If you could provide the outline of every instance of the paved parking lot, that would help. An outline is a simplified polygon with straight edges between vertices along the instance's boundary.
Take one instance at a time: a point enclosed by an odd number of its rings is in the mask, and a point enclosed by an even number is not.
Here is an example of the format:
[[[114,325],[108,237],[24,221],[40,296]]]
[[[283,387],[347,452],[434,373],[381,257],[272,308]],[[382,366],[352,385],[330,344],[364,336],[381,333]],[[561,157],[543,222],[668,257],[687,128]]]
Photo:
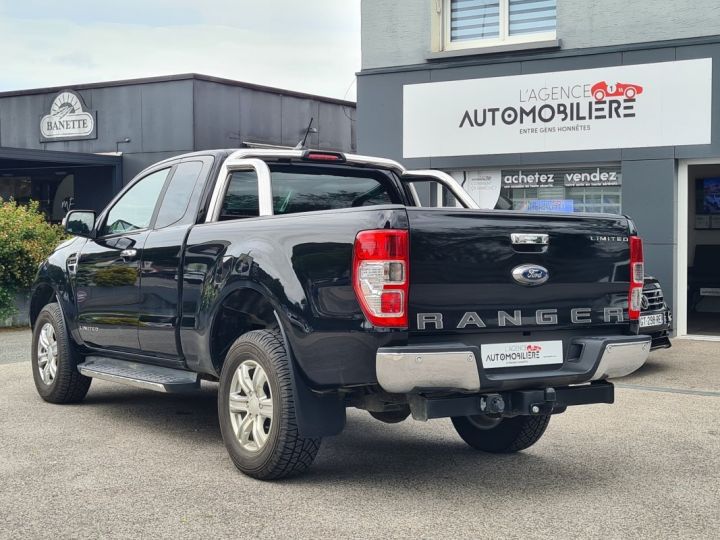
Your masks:
[[[207,384],[199,394],[171,396],[95,381],[84,404],[58,407],[42,402],[35,393],[25,351],[9,349],[27,347],[27,333],[2,333],[0,358],[21,360],[0,367],[0,538],[133,537],[352,537],[655,538],[659,537],[712,538],[720,527],[720,343],[677,341],[673,350],[656,352],[640,374],[624,379],[615,404],[579,407],[553,418],[545,438],[532,448],[517,455],[495,456],[476,453],[463,444],[447,420],[382,425],[361,411],[352,411],[344,434],[325,440],[311,473],[285,482],[263,483],[238,474],[226,456],[217,425],[214,384]]]

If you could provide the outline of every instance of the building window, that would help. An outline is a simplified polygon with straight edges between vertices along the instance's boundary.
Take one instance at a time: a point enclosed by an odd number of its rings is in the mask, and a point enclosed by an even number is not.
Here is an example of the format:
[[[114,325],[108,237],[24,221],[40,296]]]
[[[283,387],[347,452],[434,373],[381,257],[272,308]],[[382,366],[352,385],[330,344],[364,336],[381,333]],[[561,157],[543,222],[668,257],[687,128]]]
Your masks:
[[[445,50],[450,50],[552,40],[556,39],[556,0],[445,0],[444,19]]]
[[[622,214],[622,174],[619,166],[608,165],[553,168],[531,168],[499,170],[466,170],[449,172],[478,203],[483,208],[538,212],[584,212]]]

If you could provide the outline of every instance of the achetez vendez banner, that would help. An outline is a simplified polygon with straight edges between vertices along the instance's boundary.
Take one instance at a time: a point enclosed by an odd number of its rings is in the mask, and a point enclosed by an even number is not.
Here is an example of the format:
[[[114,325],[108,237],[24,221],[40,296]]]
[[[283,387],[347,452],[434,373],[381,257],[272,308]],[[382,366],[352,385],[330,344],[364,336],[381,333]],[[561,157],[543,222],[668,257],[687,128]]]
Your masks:
[[[711,143],[711,94],[712,59],[702,59],[527,75],[405,85],[403,95],[403,154],[405,158],[489,154],[706,144]]]

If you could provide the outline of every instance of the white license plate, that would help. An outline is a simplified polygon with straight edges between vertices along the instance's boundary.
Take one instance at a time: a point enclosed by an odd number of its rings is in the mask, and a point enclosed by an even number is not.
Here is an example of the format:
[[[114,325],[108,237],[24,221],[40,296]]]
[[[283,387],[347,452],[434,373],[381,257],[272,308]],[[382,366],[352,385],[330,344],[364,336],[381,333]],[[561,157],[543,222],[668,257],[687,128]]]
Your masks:
[[[499,368],[533,366],[563,363],[563,341],[543,341],[512,343],[489,344],[481,346],[482,364],[485,369]]]
[[[650,327],[654,326],[663,325],[665,322],[664,318],[664,314],[660,313],[661,314],[645,315],[640,315],[640,327]]]

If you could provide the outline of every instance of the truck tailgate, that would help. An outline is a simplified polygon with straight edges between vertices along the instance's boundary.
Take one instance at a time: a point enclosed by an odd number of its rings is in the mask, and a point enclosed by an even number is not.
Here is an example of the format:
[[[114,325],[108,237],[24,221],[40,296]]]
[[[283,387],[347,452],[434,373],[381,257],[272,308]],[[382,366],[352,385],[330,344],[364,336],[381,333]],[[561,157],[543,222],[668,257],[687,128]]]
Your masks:
[[[477,333],[584,328],[619,324],[626,308],[629,283],[629,221],[621,216],[586,214],[538,214],[458,209],[408,208],[410,232],[410,288],[409,299],[410,331],[426,333]],[[513,244],[512,233],[528,235],[547,234],[547,244]],[[519,282],[512,272],[527,264],[541,279],[525,283]],[[541,283],[544,270],[547,280]]]

